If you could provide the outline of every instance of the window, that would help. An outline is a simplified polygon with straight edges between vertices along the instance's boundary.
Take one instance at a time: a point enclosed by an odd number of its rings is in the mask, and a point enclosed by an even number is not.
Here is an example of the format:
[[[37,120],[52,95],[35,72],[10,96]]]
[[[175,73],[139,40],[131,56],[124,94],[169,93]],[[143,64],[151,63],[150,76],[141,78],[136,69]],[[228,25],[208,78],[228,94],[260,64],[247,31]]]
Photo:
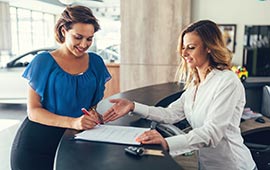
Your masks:
[[[11,6],[10,9],[11,22],[12,42],[12,54],[15,55],[21,54],[34,49],[50,47],[55,46],[54,33],[54,24],[57,17],[53,14],[30,10]]]

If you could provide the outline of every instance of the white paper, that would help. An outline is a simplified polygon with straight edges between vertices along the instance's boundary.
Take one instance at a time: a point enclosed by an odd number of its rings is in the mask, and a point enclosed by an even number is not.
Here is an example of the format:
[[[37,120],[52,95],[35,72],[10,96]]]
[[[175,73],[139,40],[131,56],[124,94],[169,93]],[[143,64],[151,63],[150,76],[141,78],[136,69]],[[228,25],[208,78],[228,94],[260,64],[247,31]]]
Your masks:
[[[99,125],[94,128],[89,130],[86,130],[82,132],[75,135],[75,139],[87,140],[92,141],[105,142],[114,143],[125,144],[140,145],[140,143],[136,142],[136,138],[146,131],[151,129],[147,128],[142,128],[126,126],[106,125]]]

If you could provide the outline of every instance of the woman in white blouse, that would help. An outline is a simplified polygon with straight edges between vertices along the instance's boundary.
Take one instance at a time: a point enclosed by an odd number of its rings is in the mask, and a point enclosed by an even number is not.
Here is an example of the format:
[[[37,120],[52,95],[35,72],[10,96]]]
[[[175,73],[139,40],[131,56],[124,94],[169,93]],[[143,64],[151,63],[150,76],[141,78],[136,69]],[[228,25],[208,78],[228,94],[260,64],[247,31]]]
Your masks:
[[[183,30],[179,38],[178,50],[182,60],[179,70],[179,75],[180,81],[185,81],[185,91],[179,99],[166,108],[150,106],[145,105],[124,99],[113,99],[109,101],[115,104],[109,110],[104,113],[104,118],[105,122],[112,121],[118,119],[131,111],[135,114],[138,114],[145,118],[165,123],[172,124],[178,122],[185,117],[193,128],[189,133],[166,138],[164,138],[155,130],[148,131],[141,135],[137,140],[143,144],[160,144],[172,154],[182,154],[189,151],[198,150],[199,156],[199,169],[214,170],[218,169],[231,170],[252,170],[256,169],[256,165],[252,158],[250,151],[243,143],[239,126],[241,117],[245,103],[245,92],[242,84],[234,72],[230,71],[232,55],[231,52],[227,49],[218,26],[214,22],[207,20],[201,20],[190,25]]]

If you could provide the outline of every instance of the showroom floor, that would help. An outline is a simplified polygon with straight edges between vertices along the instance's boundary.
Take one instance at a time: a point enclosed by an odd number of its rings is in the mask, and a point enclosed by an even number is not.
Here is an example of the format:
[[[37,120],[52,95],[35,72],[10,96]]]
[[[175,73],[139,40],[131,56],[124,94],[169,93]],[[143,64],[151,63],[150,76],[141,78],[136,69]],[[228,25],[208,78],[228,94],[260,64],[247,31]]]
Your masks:
[[[19,126],[21,122],[26,116],[26,105],[2,104],[0,104],[0,163],[0,170],[10,170],[10,162],[9,164],[10,158],[10,150],[13,139]]]

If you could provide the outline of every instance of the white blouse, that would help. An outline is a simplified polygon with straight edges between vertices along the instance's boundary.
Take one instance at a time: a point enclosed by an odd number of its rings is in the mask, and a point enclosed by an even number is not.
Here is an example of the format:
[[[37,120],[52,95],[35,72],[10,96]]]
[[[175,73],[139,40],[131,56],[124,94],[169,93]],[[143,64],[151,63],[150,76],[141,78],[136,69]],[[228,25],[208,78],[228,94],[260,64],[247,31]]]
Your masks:
[[[222,71],[213,69],[206,78],[198,87],[196,97],[194,98],[196,87],[189,87],[181,96],[178,100],[174,102],[167,108],[148,106],[135,102],[135,107],[134,112],[148,119],[171,124],[178,122],[186,117],[193,129],[187,134],[165,138],[168,143],[171,155],[176,155],[195,150],[199,150],[199,165],[200,169],[214,170],[218,169],[231,170],[251,170],[255,167],[255,163],[248,148],[243,144],[243,140],[239,126],[241,117],[245,103],[245,93],[244,88],[238,77],[232,71],[226,70]]]

